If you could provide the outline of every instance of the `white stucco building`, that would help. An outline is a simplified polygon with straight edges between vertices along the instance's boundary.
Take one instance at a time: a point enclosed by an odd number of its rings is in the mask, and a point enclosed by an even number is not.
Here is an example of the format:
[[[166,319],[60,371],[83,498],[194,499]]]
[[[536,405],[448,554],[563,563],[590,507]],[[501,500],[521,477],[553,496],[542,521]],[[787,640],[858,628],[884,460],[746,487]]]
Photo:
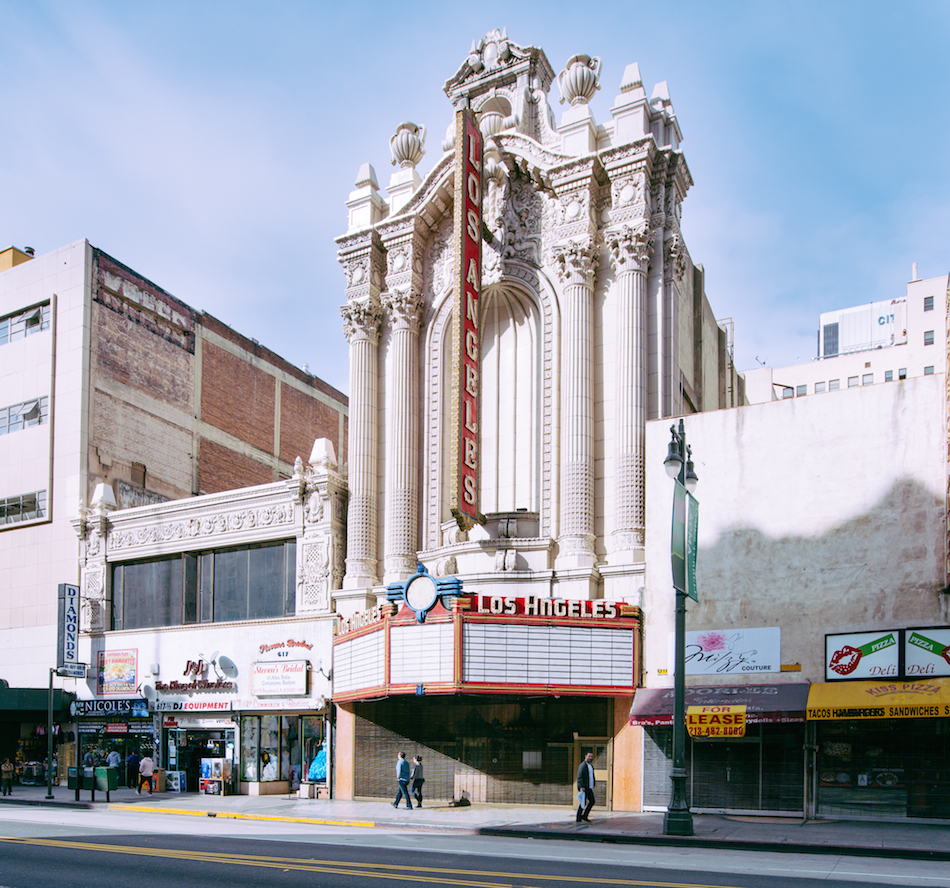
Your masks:
[[[693,810],[797,814],[820,817],[947,818],[950,667],[940,650],[950,644],[950,597],[947,593],[947,441],[945,365],[938,365],[934,374],[685,418],[699,478],[698,601],[687,604],[686,705],[746,704],[748,723],[744,737],[691,740],[688,753],[689,787]],[[664,809],[669,801],[674,619],[668,532],[673,487],[661,464],[669,434],[668,423],[648,423],[647,505],[648,545],[644,597],[644,689],[637,692],[632,716],[642,748],[631,758],[642,770],[642,807]],[[935,327],[945,339],[945,317],[936,314]]]

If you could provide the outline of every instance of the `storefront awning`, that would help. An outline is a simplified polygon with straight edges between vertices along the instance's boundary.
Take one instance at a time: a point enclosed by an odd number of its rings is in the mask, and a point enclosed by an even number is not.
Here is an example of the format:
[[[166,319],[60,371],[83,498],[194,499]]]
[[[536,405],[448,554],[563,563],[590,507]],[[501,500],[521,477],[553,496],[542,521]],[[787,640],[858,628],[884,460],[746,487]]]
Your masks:
[[[705,687],[686,687],[685,692],[685,704],[689,706],[746,705],[746,724],[774,724],[804,722],[810,684],[804,683],[776,683],[778,684]],[[650,726],[673,725],[674,688],[654,689],[641,689],[636,692],[630,718],[631,725]]]
[[[24,711],[43,712],[47,711],[49,704],[49,696],[48,689],[30,688],[11,688],[2,683],[0,687],[0,711]],[[58,713],[69,709],[69,704],[76,699],[73,693],[54,688],[53,693],[53,712]]]
[[[950,678],[932,678],[934,679],[837,682],[813,684],[808,696],[807,709],[807,720],[872,719],[950,717]]]

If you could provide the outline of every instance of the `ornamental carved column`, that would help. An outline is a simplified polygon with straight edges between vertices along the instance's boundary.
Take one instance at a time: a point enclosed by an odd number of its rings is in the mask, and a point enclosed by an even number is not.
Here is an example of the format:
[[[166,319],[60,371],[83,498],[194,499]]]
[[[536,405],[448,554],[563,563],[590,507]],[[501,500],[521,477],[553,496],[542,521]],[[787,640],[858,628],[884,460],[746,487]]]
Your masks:
[[[350,380],[348,461],[349,503],[347,519],[347,558],[343,589],[370,588],[378,583],[377,566],[378,380],[378,345],[382,311],[376,302],[368,300],[349,303],[341,307],[345,333],[350,345]]]
[[[572,241],[555,247],[560,279],[564,284],[562,300],[561,427],[561,469],[559,554],[555,565],[559,570],[594,566],[594,474],[593,355],[593,284],[598,251],[591,237],[578,242]]]
[[[611,563],[632,563],[643,561],[645,517],[645,427],[647,415],[647,344],[646,277],[652,241],[645,223],[634,227],[626,225],[608,234],[606,240],[615,277],[612,287],[616,305],[616,351],[614,453],[615,468],[612,486],[614,493],[614,525],[610,538]]]
[[[383,295],[383,305],[390,317],[391,341],[387,379],[386,482],[385,513],[386,538],[384,583],[399,582],[411,577],[416,570],[418,544],[418,515],[420,466],[418,373],[419,333],[424,303],[422,295],[411,290],[397,290]]]

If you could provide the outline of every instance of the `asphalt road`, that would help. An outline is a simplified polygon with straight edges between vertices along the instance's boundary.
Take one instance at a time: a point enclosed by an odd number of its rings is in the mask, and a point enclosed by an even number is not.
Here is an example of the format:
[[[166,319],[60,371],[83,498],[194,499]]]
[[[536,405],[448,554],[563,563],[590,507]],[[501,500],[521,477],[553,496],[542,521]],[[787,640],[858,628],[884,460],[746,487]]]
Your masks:
[[[236,823],[197,817],[39,810],[0,817],[0,888],[117,888],[205,888],[209,886],[287,888],[363,888],[381,886],[491,886],[495,888],[561,888],[583,886],[638,886],[642,888],[776,888],[787,885],[801,888],[867,885],[950,886],[946,864],[788,854],[600,846],[557,841],[506,840],[469,835],[448,835],[419,830],[314,828],[249,822]]]

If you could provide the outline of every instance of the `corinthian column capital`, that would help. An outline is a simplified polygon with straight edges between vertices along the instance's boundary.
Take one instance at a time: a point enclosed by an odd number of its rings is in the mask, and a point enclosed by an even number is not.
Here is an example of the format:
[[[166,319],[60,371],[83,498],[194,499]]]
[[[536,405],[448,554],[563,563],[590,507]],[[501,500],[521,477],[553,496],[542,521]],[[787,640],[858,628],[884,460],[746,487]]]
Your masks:
[[[377,344],[382,317],[382,310],[378,303],[367,300],[350,302],[340,307],[343,324],[344,334],[349,342],[360,341],[371,341]]]
[[[624,225],[618,229],[607,233],[605,240],[608,248],[611,264],[614,270],[618,274],[625,271],[645,271],[653,248],[653,237],[645,223],[634,227]]]
[[[413,332],[418,332],[421,323],[424,306],[424,297],[419,293],[407,288],[400,288],[384,293],[381,298],[383,307],[390,316],[392,326],[394,330],[407,330]]]
[[[557,262],[560,280],[565,283],[592,286],[598,254],[598,250],[592,238],[586,238],[580,241],[571,240],[554,245],[554,255]]]

